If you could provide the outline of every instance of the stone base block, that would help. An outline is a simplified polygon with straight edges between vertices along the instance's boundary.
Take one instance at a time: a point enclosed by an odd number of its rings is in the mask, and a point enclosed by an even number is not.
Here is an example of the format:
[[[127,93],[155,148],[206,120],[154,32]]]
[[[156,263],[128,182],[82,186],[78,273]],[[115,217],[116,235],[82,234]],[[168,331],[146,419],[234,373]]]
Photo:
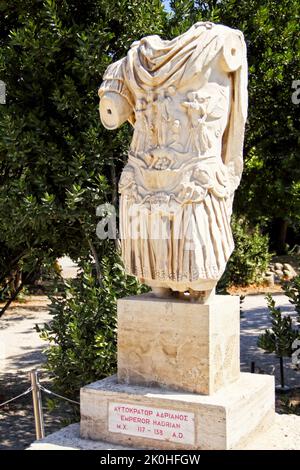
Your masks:
[[[240,372],[240,357],[239,353],[240,325],[239,296],[216,296],[207,304],[194,303],[182,300],[156,298],[151,294],[123,298],[118,301],[118,381],[133,385],[158,386],[178,390],[204,394],[211,394],[238,379]]]
[[[110,443],[138,448],[165,449],[223,450],[242,445],[252,438],[254,433],[271,425],[274,419],[274,377],[265,375],[242,373],[237,381],[210,396],[179,392],[158,388],[120,384],[115,376],[105,379],[86,386],[81,389],[81,437],[89,439],[105,441]]]
[[[281,414],[275,414],[275,421],[273,425],[264,430],[254,433],[253,438],[241,447],[236,447],[232,450],[300,450],[300,417],[292,414],[285,415]],[[109,443],[102,441],[96,441],[80,438],[80,425],[76,423],[63,428],[56,432],[48,435],[43,439],[32,443],[26,450],[99,450],[103,451],[116,450],[120,451],[125,450],[136,450],[131,447],[127,447]]]

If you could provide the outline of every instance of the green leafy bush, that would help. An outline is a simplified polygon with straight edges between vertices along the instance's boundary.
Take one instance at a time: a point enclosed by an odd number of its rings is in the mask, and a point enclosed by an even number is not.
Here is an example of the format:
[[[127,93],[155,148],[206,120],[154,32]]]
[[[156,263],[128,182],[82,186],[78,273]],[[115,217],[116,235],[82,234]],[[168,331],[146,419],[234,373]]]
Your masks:
[[[271,318],[272,328],[264,331],[266,332],[259,336],[258,342],[258,346],[263,349],[268,353],[275,353],[277,357],[290,357],[293,351],[292,346],[293,342],[298,336],[298,330],[293,325],[292,318],[288,315],[283,315],[280,308],[276,308],[274,300],[271,295],[267,295],[266,297]]]
[[[227,266],[226,270],[219,284],[220,287],[235,285],[238,286],[246,286],[253,283],[258,283],[262,281],[264,273],[267,271],[272,255],[269,251],[269,240],[268,236],[261,233],[258,226],[251,227],[248,221],[244,218],[237,218],[233,217],[232,222],[232,228],[235,244],[235,248]]]
[[[299,337],[299,333],[298,329],[294,327],[292,319],[290,315],[283,315],[280,308],[276,308],[274,300],[271,295],[267,295],[266,297],[271,318],[271,323],[272,327],[259,336],[257,346],[264,349],[266,353],[275,353],[280,361],[280,366],[281,386],[283,390],[285,386],[284,378],[283,359],[285,357],[291,357],[293,352],[293,342]]]
[[[46,367],[53,379],[53,386],[56,391],[70,398],[78,399],[80,386],[103,378],[115,372],[116,368],[116,304],[117,298],[144,292],[146,288],[138,283],[136,279],[126,275],[116,253],[111,252],[101,260],[101,269],[102,277],[100,286],[97,278],[92,271],[91,264],[87,263],[82,264],[81,274],[75,279],[63,285],[62,292],[51,297],[50,313],[54,318],[41,329],[37,327],[43,339],[50,343],[46,350],[47,360]]]

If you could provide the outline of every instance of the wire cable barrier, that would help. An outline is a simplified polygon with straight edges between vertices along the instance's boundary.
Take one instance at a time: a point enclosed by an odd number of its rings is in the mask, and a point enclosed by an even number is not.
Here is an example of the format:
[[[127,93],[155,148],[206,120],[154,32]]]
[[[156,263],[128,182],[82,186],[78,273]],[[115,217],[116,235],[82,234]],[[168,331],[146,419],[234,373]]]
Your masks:
[[[77,405],[80,405],[80,402],[70,399],[54,392],[46,388],[38,382],[37,385],[40,390],[48,394]],[[0,407],[1,407],[7,404],[16,400],[21,397],[26,395],[32,391],[33,387],[32,386],[30,387],[22,393],[2,403],[0,403]]]
[[[2,403],[0,403],[0,407],[1,407],[9,403],[14,401],[23,396],[26,395],[32,391],[32,387],[29,387],[27,390],[20,394],[15,397],[12,398]]]
[[[39,383],[38,370],[32,370],[29,374],[31,385],[29,388],[20,394],[14,397],[9,399],[2,403],[0,403],[0,408],[14,401],[31,392],[32,392],[32,398],[34,417],[35,422],[36,438],[38,440],[45,438],[44,422],[42,400],[42,392],[68,402],[76,405],[80,405],[80,403],[76,401],[69,398],[63,396],[48,389]]]
[[[38,384],[39,388],[44,392],[50,395],[56,396],[56,397],[67,401],[74,404],[80,405],[80,403],[71,399],[64,397],[63,396],[56,393],[47,389],[43,386],[40,384]]]

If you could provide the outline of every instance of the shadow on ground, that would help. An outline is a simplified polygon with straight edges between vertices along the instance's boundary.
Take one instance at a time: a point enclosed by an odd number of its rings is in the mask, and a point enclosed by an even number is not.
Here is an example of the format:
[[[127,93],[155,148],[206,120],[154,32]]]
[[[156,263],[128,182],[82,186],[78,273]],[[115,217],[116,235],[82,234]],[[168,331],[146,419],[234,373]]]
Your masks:
[[[0,450],[23,450],[29,446],[36,438],[35,433],[35,428],[31,392],[15,401],[0,408]],[[3,374],[0,378],[0,403],[1,403],[25,391],[30,385],[29,379],[27,374],[23,373],[21,374]],[[68,423],[68,418],[71,418],[71,410],[64,403],[60,406],[50,413],[45,405],[46,399],[45,394],[43,397],[43,403],[45,431],[45,435],[55,432]],[[51,389],[51,383],[46,378],[41,382],[44,386]]]
[[[18,355],[8,356],[6,359],[10,365],[11,369],[16,369],[17,372],[20,369],[25,369],[29,367],[39,366],[44,361],[43,352],[45,348],[44,346],[37,347],[33,352],[32,347],[26,346],[22,346],[19,350],[25,351]]]

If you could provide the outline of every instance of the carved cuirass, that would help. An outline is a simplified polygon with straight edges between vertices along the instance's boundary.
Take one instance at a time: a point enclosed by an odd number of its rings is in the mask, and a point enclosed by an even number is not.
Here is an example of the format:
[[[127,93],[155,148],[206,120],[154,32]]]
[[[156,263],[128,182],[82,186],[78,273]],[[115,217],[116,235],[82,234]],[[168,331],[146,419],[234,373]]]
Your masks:
[[[229,192],[227,170],[221,158],[221,150],[222,136],[226,125],[230,102],[226,88],[221,85],[208,83],[204,84],[198,79],[194,86],[194,90],[187,93],[181,93],[172,86],[156,91],[149,91],[146,98],[138,97],[136,112],[135,128],[129,154],[128,163],[123,172],[119,186],[122,195],[138,203],[142,203],[150,210],[153,202],[160,200],[173,201],[181,205],[193,202],[197,203],[202,202],[209,190],[219,197],[227,197]]]
[[[212,289],[222,274],[233,248],[230,220],[234,192],[239,183],[242,171],[242,151],[244,130],[247,108],[247,80],[246,51],[242,33],[223,26],[210,23],[197,23],[189,31],[171,41],[165,41],[156,36],[150,36],[133,43],[126,57],[108,67],[99,91],[101,120],[107,128],[114,129],[127,120],[135,127],[128,155],[128,161],[122,173],[119,184],[120,198],[120,230],[123,258],[126,270],[155,289],[171,289],[175,291],[206,291]]]

